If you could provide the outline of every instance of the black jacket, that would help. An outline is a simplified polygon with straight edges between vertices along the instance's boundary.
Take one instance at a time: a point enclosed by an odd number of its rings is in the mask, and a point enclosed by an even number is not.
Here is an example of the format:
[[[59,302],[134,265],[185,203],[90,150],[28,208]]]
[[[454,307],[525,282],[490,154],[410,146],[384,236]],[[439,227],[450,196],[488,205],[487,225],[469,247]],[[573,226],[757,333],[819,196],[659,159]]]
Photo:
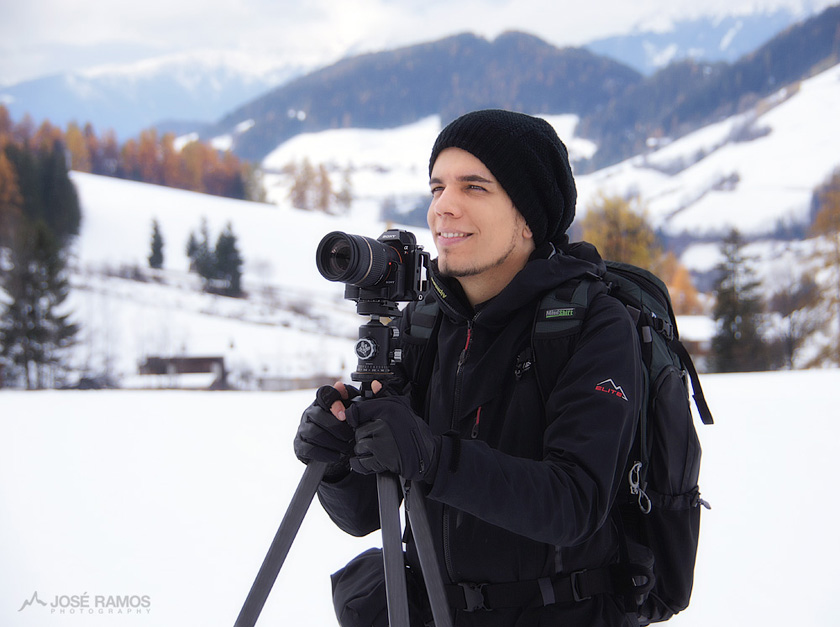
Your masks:
[[[528,354],[536,309],[542,294],[585,275],[603,275],[604,265],[592,246],[579,245],[547,257],[537,254],[500,294],[473,312],[455,281],[447,281],[432,270],[428,297],[437,299],[443,314],[437,338],[437,355],[425,397],[414,405],[436,434],[445,434],[436,478],[427,495],[428,511],[445,578],[452,582],[497,583],[530,580],[616,562],[619,542],[608,513],[623,479],[623,472],[636,427],[642,383],[636,331],[623,305],[603,294],[594,298],[572,347],[560,352],[565,362],[550,367],[561,374],[543,402],[533,368],[522,368],[522,356]],[[336,484],[322,484],[318,494],[326,510],[342,530],[362,536],[379,527],[374,477],[352,474]],[[555,619],[570,625],[621,625],[625,619],[614,600],[596,596],[590,601],[533,610],[523,624],[554,624]],[[425,343],[409,334],[416,303],[411,303],[399,320],[404,369],[393,387],[408,394]],[[516,624],[515,612],[496,611],[459,616],[457,624],[497,625]],[[630,401],[595,389],[607,379],[622,387]],[[410,535],[407,540],[407,560],[413,567],[419,564]]]

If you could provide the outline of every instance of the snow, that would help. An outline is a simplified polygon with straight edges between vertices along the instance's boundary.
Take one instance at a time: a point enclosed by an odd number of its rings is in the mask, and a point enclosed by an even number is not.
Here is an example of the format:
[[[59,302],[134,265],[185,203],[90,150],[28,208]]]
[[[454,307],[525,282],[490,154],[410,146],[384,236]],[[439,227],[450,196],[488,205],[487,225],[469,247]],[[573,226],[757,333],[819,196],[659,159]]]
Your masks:
[[[354,192],[363,197],[372,197],[381,200],[388,197],[428,196],[428,162],[431,149],[441,128],[440,116],[430,116],[417,122],[394,129],[366,129],[352,128],[300,134],[282,144],[264,159],[262,165],[269,172],[277,172],[289,163],[300,163],[306,158],[313,164],[327,164],[339,168],[351,167]],[[597,148],[592,142],[573,135],[580,118],[575,115],[542,115],[565,140],[572,159],[590,158]],[[286,186],[279,194],[274,193],[274,184],[283,178],[270,175],[266,177],[270,201],[283,203]],[[337,178],[333,183],[334,189],[340,189],[340,182]]]
[[[303,471],[290,448],[301,411],[312,400],[312,390],[284,393],[128,391],[2,392],[0,399],[0,624],[12,627],[91,625],[159,627],[233,625]],[[703,512],[700,547],[692,605],[668,624],[685,627],[696,625],[796,625],[820,627],[835,623],[833,564],[840,558],[840,540],[834,529],[840,506],[829,495],[839,428],[834,405],[840,370],[704,376],[703,385],[717,424],[698,428],[704,453],[700,487],[713,509]],[[329,520],[316,500],[310,509],[257,625],[336,625],[331,606],[329,576],[356,554],[381,542],[378,534],[359,539],[342,534]],[[149,611],[139,614],[100,614],[93,605],[96,595],[149,595]],[[51,613],[51,607],[20,607],[35,593],[49,605],[58,597],[88,594],[93,613]]]
[[[581,215],[598,191],[621,194],[633,191],[642,192],[653,223],[671,234],[690,232],[697,235],[725,232],[734,226],[744,233],[768,236],[779,224],[801,223],[807,219],[813,189],[824,181],[840,164],[835,142],[840,135],[840,118],[835,114],[840,107],[840,66],[835,66],[801,83],[799,90],[783,90],[767,100],[757,110],[705,127],[658,150],[589,175],[578,177],[579,200],[578,205]],[[766,134],[750,141],[732,141],[744,128]],[[686,168],[671,176],[662,172],[679,166]],[[700,154],[707,156],[695,162]]]

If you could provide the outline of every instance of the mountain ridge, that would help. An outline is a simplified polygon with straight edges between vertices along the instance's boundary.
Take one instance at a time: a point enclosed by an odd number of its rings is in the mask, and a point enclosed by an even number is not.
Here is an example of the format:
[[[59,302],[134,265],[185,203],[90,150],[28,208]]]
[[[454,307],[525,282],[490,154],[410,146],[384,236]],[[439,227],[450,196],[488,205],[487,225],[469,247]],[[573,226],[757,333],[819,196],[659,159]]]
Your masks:
[[[578,164],[580,171],[593,171],[644,151],[650,137],[677,137],[739,111],[785,85],[807,78],[817,69],[835,64],[840,56],[840,4],[791,27],[733,64],[688,61],[672,64],[648,78],[625,65],[581,48],[558,48],[531,34],[507,31],[492,41],[467,33],[386,52],[371,53],[343,60],[296,79],[238,108],[205,133],[206,138],[225,134],[238,157],[259,161],[280,144],[299,133],[351,127],[392,128],[438,114],[444,123],[471,109],[496,107],[514,109],[533,114],[576,114],[582,119],[577,134],[598,144],[599,150],[589,162]],[[236,132],[234,127],[248,121],[248,131]]]

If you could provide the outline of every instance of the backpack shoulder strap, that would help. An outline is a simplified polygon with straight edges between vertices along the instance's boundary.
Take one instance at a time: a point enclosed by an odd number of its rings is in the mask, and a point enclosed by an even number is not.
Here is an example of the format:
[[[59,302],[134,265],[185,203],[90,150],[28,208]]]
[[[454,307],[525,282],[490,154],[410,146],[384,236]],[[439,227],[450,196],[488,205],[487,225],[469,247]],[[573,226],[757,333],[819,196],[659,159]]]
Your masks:
[[[435,363],[437,338],[442,316],[439,305],[435,298],[422,300],[415,308],[410,322],[409,333],[413,337],[424,341],[419,362],[411,380],[411,392],[412,404],[416,407],[420,407],[425,400],[427,390]]]
[[[669,342],[669,347],[680,359],[690,378],[693,398],[701,419],[704,424],[709,425],[714,423],[712,415],[701,386],[698,374],[689,353],[680,340],[675,338]]]
[[[601,278],[594,275],[587,275],[581,278],[569,281],[545,294],[541,299],[537,308],[529,348],[529,357],[533,358],[541,398],[545,401],[561,369],[572,352],[576,338],[579,333],[591,302],[598,294],[608,292]]]
[[[558,288],[544,295],[540,301],[534,326],[533,338],[538,339],[548,339],[568,335],[578,330],[584,318],[591,299],[590,288],[594,281],[589,279],[582,279],[569,285]]]

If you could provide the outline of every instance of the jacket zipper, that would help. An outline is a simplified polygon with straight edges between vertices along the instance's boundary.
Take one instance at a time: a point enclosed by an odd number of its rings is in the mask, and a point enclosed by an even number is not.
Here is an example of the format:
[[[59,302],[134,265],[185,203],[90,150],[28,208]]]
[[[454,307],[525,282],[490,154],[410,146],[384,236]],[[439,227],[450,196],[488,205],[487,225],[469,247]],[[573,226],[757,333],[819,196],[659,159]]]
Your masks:
[[[481,406],[479,406],[476,412],[475,418],[473,426],[471,433],[471,438],[474,439],[478,438],[480,422]]]
[[[453,408],[451,419],[451,427],[454,431],[458,429],[458,421],[462,383],[463,367],[466,361],[472,337],[472,331],[474,319],[467,322],[467,335],[465,345],[460,354],[457,366]]]
[[[465,344],[460,354],[457,366],[453,408],[451,420],[452,429],[457,431],[463,370],[463,367],[466,361],[471,342],[473,325],[476,316],[467,322],[467,335]],[[447,505],[443,505],[443,544],[444,562],[450,581],[457,582],[455,572],[452,561],[452,557],[450,543],[450,516],[451,508]]]

